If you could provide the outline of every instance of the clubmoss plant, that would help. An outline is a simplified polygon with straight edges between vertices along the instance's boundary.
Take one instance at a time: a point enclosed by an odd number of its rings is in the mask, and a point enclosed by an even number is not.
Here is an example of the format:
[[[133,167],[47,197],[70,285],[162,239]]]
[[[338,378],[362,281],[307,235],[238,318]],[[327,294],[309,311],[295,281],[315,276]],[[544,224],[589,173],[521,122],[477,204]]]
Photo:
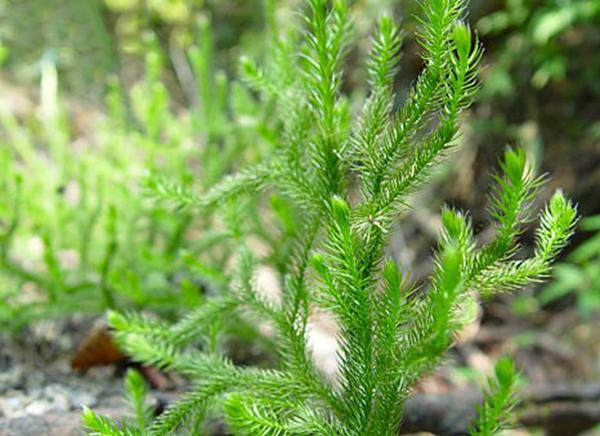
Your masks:
[[[488,389],[485,393],[485,398],[483,404],[478,407],[478,418],[470,430],[470,434],[475,435],[490,435],[498,433],[510,425],[510,413],[516,404],[515,387],[517,380],[517,375],[513,361],[506,357],[502,357],[496,364],[494,370],[494,377],[489,379],[488,384]]]
[[[541,310],[544,305],[554,302],[571,294],[575,299],[575,305],[581,317],[590,317],[600,309],[600,215],[584,217],[581,221],[578,231],[589,232],[589,237],[567,256],[563,262],[557,264],[554,269],[551,282],[543,288],[534,301],[533,310]]]
[[[3,107],[0,113],[0,275],[0,327],[15,330],[40,318],[68,316],[73,313],[102,313],[107,309],[151,308],[162,314],[170,314],[196,306],[230,256],[232,236],[214,223],[226,219],[232,206],[222,208],[222,214],[181,212],[174,214],[166,207],[149,199],[147,194],[157,183],[158,175],[180,185],[204,191],[235,167],[237,156],[244,153],[250,161],[260,151],[257,145],[265,142],[257,131],[263,127],[260,108],[239,85],[231,82],[215,67],[211,53],[212,45],[210,23],[206,19],[199,24],[200,37],[189,53],[199,101],[190,113],[180,113],[173,108],[172,96],[161,80],[166,55],[150,40],[143,77],[128,93],[124,91],[115,77],[107,82],[106,117],[101,117],[93,111],[73,114],[66,111],[60,94],[57,68],[49,59],[43,62],[38,112],[19,117]],[[93,123],[77,123],[87,115],[95,117]],[[241,132],[238,121],[241,117],[250,127]],[[249,198],[247,208],[253,207]]]
[[[125,392],[126,404],[131,415],[130,420],[131,434],[142,434],[151,422],[153,411],[147,400],[148,387],[142,375],[137,370],[129,369],[126,374],[124,386]],[[95,415],[89,408],[85,407],[83,414],[89,430],[102,434],[121,434],[119,427],[109,420]]]
[[[272,116],[279,121],[279,140],[265,159],[229,176],[207,192],[199,195],[184,189],[159,189],[163,197],[192,211],[243,201],[244,195],[258,191],[277,194],[273,209],[281,228],[292,241],[285,250],[280,246],[276,256],[258,254],[242,232],[237,240],[237,272],[228,274],[219,293],[172,326],[132,314],[109,313],[108,319],[122,348],[136,360],[185,375],[191,380],[190,390],[156,419],[146,432],[159,435],[199,432],[205,416],[215,414],[225,420],[231,433],[253,435],[313,434],[346,435],[396,435],[404,402],[417,381],[435,368],[452,343],[452,337],[464,323],[463,309],[482,295],[512,290],[545,277],[558,251],[566,244],[576,219],[575,207],[558,191],[541,214],[533,257],[515,260],[517,241],[540,183],[530,172],[522,149],[507,149],[492,190],[490,213],[497,232],[493,240],[477,245],[468,215],[449,208],[442,210],[443,225],[429,283],[417,289],[393,260],[383,254],[393,224],[410,204],[410,194],[420,188],[437,165],[458,145],[460,113],[469,105],[477,89],[476,75],[482,50],[463,20],[466,5],[464,0],[422,0],[419,34],[425,68],[399,108],[392,90],[402,36],[390,17],[380,18],[368,64],[371,92],[360,114],[354,117],[341,91],[343,57],[350,39],[348,12],[344,1],[308,0],[304,31],[274,37],[274,59],[263,70],[245,58],[241,72],[260,98],[273,104]],[[233,328],[238,319],[270,323],[271,330],[264,336],[275,348],[279,359],[273,368],[235,366],[224,354],[214,336]],[[334,377],[325,377],[309,345],[311,320],[319,314],[328,314],[336,327],[337,360]],[[486,434],[502,427],[505,408],[509,407],[513,383],[512,366],[502,363],[497,370],[499,393],[490,393],[473,433]],[[276,259],[281,288],[277,298],[269,298],[255,286],[255,268]],[[125,426],[111,430],[119,435],[134,431]],[[86,413],[86,423],[93,429],[95,417]],[[200,350],[192,345],[203,342]]]

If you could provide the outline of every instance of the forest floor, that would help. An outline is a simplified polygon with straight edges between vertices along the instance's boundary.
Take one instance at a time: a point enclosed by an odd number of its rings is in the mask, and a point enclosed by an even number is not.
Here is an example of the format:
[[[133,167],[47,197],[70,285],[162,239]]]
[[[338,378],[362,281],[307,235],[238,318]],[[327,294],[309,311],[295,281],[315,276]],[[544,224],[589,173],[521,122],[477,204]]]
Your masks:
[[[573,311],[561,311],[535,323],[529,323],[512,315],[500,302],[490,305],[495,315],[486,314],[482,323],[478,322],[467,328],[442,368],[419,384],[412,399],[408,402],[403,430],[413,432],[428,430],[437,434],[463,434],[468,428],[468,418],[473,412],[472,402],[481,400],[476,381],[481,382],[481,374],[488,374],[497,356],[508,354],[514,357],[525,381],[518,416],[519,424],[541,426],[551,435],[569,435],[592,430],[600,418],[600,376],[597,372],[597,357],[600,353],[600,342],[595,328],[600,318],[583,320]],[[17,335],[0,335],[0,436],[57,435],[66,436],[82,434],[80,415],[83,405],[112,417],[125,417],[128,413],[122,397],[123,372],[128,364],[126,358],[105,366],[95,366],[94,360],[101,361],[105,350],[101,344],[81,347],[86,337],[97,328],[98,320],[80,316],[65,320],[44,321],[27,328]],[[142,371],[153,387],[149,399],[159,413],[183,387],[183,383],[153,371]],[[82,353],[88,353],[90,367],[84,372],[72,368],[73,357]],[[523,430],[513,430],[514,434],[531,434]],[[500,316],[508,317],[499,324]]]
[[[82,434],[81,419],[82,407],[89,407],[101,414],[113,417],[126,417],[128,412],[123,397],[123,377],[126,367],[130,365],[125,358],[108,365],[99,365],[97,361],[106,358],[106,350],[101,342],[89,344],[89,335],[95,331],[98,321],[88,317],[77,316],[67,320],[47,320],[26,328],[16,335],[0,335],[0,436],[33,436],[52,435],[69,436]],[[149,402],[157,408],[172,399],[174,386],[172,382],[168,388],[151,390]],[[85,371],[73,368],[73,358],[87,359]],[[86,346],[80,346],[87,341]]]

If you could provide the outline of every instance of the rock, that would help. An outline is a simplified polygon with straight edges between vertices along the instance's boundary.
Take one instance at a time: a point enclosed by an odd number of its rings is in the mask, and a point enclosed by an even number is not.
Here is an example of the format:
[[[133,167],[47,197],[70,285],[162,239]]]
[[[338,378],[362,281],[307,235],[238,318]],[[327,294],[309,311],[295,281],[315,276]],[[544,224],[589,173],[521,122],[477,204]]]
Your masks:
[[[93,395],[87,392],[78,390],[74,390],[69,393],[69,403],[72,409],[80,409],[84,406],[91,407],[95,406],[97,403],[97,398]]]
[[[23,415],[40,415],[44,414],[53,409],[53,404],[43,399],[38,399],[40,400],[35,400],[25,407],[23,411]]]
[[[83,405],[95,408],[106,405],[105,399],[118,395],[122,399],[122,380],[116,375],[114,367],[92,368],[84,377],[70,368],[70,356],[76,344],[94,321],[88,317],[74,317],[71,319],[54,321],[47,320],[12,336],[0,333],[0,419],[4,427],[0,427],[0,436],[16,434],[27,436],[54,434],[48,432],[47,428],[58,423],[53,417],[74,414],[74,428],[80,428],[79,415]],[[30,420],[32,428],[22,432],[23,425],[29,425]],[[61,436],[65,436],[70,433],[56,432]],[[80,429],[74,434],[82,434]]]
[[[43,396],[46,401],[50,404],[52,409],[57,410],[63,411],[67,411],[71,409],[71,404],[69,400],[69,391],[67,387],[57,384],[52,384],[47,386],[43,390]]]
[[[16,416],[20,412],[24,410],[28,402],[28,398],[20,392],[16,392],[8,392],[7,396],[0,397],[0,416],[9,416],[7,417]]]
[[[45,415],[24,416],[10,419],[0,419],[0,435],[5,436],[78,436],[82,434],[80,413],[52,413]]]
[[[83,434],[81,415],[81,409],[79,406],[76,410],[68,411],[47,410],[41,414],[31,414],[14,417],[8,417],[0,418],[0,436],[79,436]],[[94,412],[112,418],[122,418],[128,414],[121,395],[114,395],[103,399],[101,405],[94,408]],[[40,408],[35,412],[39,412],[45,407],[44,403],[40,402],[34,406],[30,405],[32,409]],[[169,403],[175,398],[166,394],[166,402]]]

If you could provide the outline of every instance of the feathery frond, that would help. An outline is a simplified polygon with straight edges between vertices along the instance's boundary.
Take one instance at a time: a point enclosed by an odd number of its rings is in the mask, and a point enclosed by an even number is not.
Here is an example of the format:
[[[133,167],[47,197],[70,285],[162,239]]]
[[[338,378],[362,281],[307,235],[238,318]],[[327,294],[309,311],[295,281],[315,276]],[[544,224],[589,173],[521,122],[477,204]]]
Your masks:
[[[509,415],[516,402],[515,390],[516,386],[517,376],[513,361],[503,356],[496,364],[494,370],[495,374],[495,378],[490,378],[488,382],[489,386],[485,394],[484,404],[478,407],[478,416],[476,421],[470,431],[470,435],[478,435],[485,436],[497,434],[508,427],[510,423]]]

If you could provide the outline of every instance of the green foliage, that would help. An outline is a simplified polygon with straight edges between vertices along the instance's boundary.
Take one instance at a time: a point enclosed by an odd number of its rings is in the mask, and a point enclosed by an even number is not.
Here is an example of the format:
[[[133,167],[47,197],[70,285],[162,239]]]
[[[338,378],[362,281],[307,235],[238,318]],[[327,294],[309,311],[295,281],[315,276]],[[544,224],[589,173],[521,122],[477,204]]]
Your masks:
[[[592,216],[582,220],[580,230],[584,232],[596,232],[569,254],[564,262],[557,264],[553,272],[552,281],[540,291],[536,299],[539,304],[543,306],[570,294],[575,296],[577,309],[582,315],[588,317],[600,308],[600,216]]]
[[[85,408],[82,415],[84,427],[90,435],[121,436],[138,436],[142,434],[126,425],[119,425],[108,418],[97,415],[88,408]]]
[[[254,55],[261,52],[260,36],[264,26],[260,7],[251,2],[240,0],[221,1],[217,0],[60,0],[57,8],[56,1],[34,0],[19,2],[0,0],[0,38],[9,51],[0,50],[0,61],[6,59],[3,77],[24,85],[33,86],[39,77],[41,63],[46,59],[52,60],[59,72],[63,89],[86,103],[100,104],[103,96],[106,76],[112,74],[118,75],[127,91],[140,78],[147,51],[158,46],[167,60],[162,74],[177,104],[195,104],[195,84],[187,60],[189,49],[197,43],[200,22],[210,21],[216,24],[215,45],[220,53],[218,60],[220,69],[232,67],[229,52],[243,46],[243,50]],[[265,6],[275,3],[271,0],[267,0]]]
[[[355,116],[342,92],[344,54],[350,42],[348,11],[344,1],[307,0],[304,32],[275,30],[269,51],[271,55],[262,69],[249,60],[242,61],[241,73],[267,110],[273,146],[263,158],[200,194],[167,180],[154,184],[159,197],[194,215],[232,207],[226,226],[234,241],[236,270],[218,275],[219,292],[185,318],[170,326],[136,315],[110,312],[108,320],[120,345],[135,360],[189,376],[194,386],[149,427],[150,434],[171,434],[177,431],[200,432],[203,417],[216,414],[237,434],[275,434],[396,435],[404,401],[417,381],[437,366],[465,320],[461,309],[481,295],[511,290],[542,279],[549,273],[552,261],[570,237],[576,217],[575,207],[558,191],[541,214],[534,253],[529,259],[515,259],[519,235],[532,214],[528,212],[540,181],[532,177],[523,151],[509,149],[504,155],[489,204],[497,235],[487,244],[477,245],[468,215],[449,208],[442,212],[443,229],[434,259],[431,280],[419,290],[406,281],[409,271],[400,271],[394,260],[385,258],[384,251],[391,228],[410,203],[410,194],[419,189],[439,164],[458,144],[460,112],[468,107],[478,88],[476,78],[482,50],[463,19],[466,5],[462,0],[423,0],[419,35],[425,67],[400,109],[394,108],[392,84],[401,38],[389,16],[380,20],[368,66],[372,91],[360,114]],[[276,353],[275,369],[233,365],[219,341],[241,324],[256,329],[255,340]],[[512,393],[514,377],[511,365],[501,360],[477,429],[485,431],[501,427]],[[314,353],[314,325],[327,315],[335,326],[331,339],[337,344],[335,372],[324,372]],[[269,251],[261,252],[252,242],[256,223],[264,219],[246,204],[274,194],[272,229],[259,235],[269,242]],[[270,288],[265,290],[256,274],[268,264],[276,275]]]
[[[479,415],[470,432],[471,435],[478,435],[485,436],[497,434],[506,429],[510,423],[510,413],[516,402],[515,391],[517,380],[517,374],[514,367],[514,362],[509,358],[503,357],[495,364],[495,378],[490,378],[488,382],[489,386],[485,394],[484,404],[479,407]]]
[[[171,95],[160,79],[166,61],[157,47],[147,52],[145,77],[126,94],[116,77],[109,80],[106,98],[107,115],[102,117],[90,112],[95,121],[86,121],[86,112],[69,114],[60,95],[57,67],[50,59],[43,63],[38,112],[19,117],[5,109],[0,114],[1,147],[0,254],[0,325],[13,330],[39,318],[65,316],[73,312],[100,313],[107,309],[152,308],[165,315],[198,305],[203,292],[214,287],[230,256],[232,246],[227,243],[236,236],[232,226],[217,225],[222,220],[228,222],[240,205],[226,205],[219,214],[170,213],[169,207],[149,200],[168,190],[160,182],[165,178],[181,187],[178,192],[192,189],[204,191],[235,168],[235,162],[241,153],[251,161],[265,144],[271,128],[262,120],[262,110],[237,83],[229,81],[222,72],[214,70],[210,39],[200,38],[192,49],[196,65],[202,62],[205,67],[196,71],[198,103],[188,115],[171,109]],[[252,211],[256,206],[250,198],[244,207]],[[240,119],[253,128],[242,129]],[[203,25],[210,34],[209,22]],[[211,93],[199,92],[208,87]],[[202,237],[189,237],[200,232]]]
[[[98,415],[86,407],[82,415],[83,425],[90,435],[115,435],[140,436],[146,434],[146,429],[152,417],[152,409],[144,402],[146,401],[147,387],[141,373],[131,369],[127,371],[125,379],[125,393],[130,411],[133,413],[132,422],[125,422],[115,423],[103,416]]]
[[[503,32],[510,33],[509,38],[512,43],[512,48],[507,46],[506,51],[501,53],[500,62],[494,66],[495,74],[510,74],[510,69],[515,67],[521,60],[515,59],[509,60],[508,55],[516,56],[515,49],[523,53],[528,51],[532,53],[531,65],[534,70],[531,79],[532,85],[536,88],[541,88],[547,85],[550,81],[564,79],[567,72],[567,62],[570,55],[565,46],[568,42],[562,37],[569,32],[587,32],[586,27],[597,25],[600,15],[600,6],[596,0],[573,1],[563,2],[554,0],[543,2],[517,0],[508,2],[505,8],[483,17],[478,24],[479,29],[486,35],[498,34]]]
[[[149,424],[152,418],[152,410],[146,403],[146,397],[148,388],[142,375],[137,370],[129,369],[126,374],[125,379],[125,390],[127,402],[130,409],[134,412],[134,416],[137,428],[141,430],[145,429]]]
[[[8,68],[16,81],[32,85],[39,76],[40,64],[48,59],[57,65],[65,82],[69,83],[70,89],[90,97],[92,95],[97,98],[101,95],[104,79],[117,65],[116,52],[113,46],[111,35],[103,19],[102,0],[93,0],[82,2],[78,0],[62,0],[58,6],[55,2],[47,2],[43,0],[33,0],[25,2],[15,2],[8,0],[0,0],[0,39],[8,49],[4,67]]]
[[[483,3],[494,10],[478,20],[477,27],[481,36],[486,42],[488,67],[486,71],[481,95],[480,116],[476,116],[475,128],[481,136],[477,141],[483,147],[489,144],[508,141],[523,143],[530,155],[541,161],[542,155],[550,157],[544,163],[548,169],[558,169],[554,162],[563,162],[562,150],[585,149],[589,143],[594,144],[590,150],[597,148],[599,128],[596,117],[589,111],[589,105],[598,99],[600,88],[596,73],[599,67],[600,5],[597,0],[512,0],[491,4]]]

